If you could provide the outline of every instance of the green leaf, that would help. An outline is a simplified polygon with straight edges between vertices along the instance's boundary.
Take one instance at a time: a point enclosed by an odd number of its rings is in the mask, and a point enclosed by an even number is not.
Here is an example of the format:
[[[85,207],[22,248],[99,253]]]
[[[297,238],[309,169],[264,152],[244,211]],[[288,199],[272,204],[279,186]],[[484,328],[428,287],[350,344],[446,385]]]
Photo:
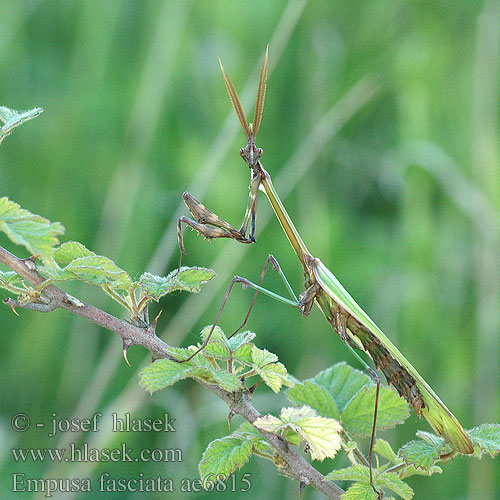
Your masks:
[[[335,402],[339,412],[342,413],[347,404],[364,386],[371,383],[371,379],[367,375],[360,371],[355,369],[343,362],[336,364],[329,368],[317,374],[311,381],[315,382],[320,386],[324,387],[330,394]]]
[[[213,370],[214,375],[213,380],[214,382],[225,390],[229,392],[234,392],[240,390],[242,387],[240,380],[235,374],[223,371],[219,371]]]
[[[307,445],[310,451],[312,459],[323,461],[326,458],[333,458],[341,446],[341,440],[340,433],[342,429],[338,421],[329,418],[317,416],[315,410],[304,405],[302,408],[283,408],[279,419],[270,415],[258,419],[253,423],[258,428],[275,433],[279,431],[284,431],[291,430],[297,433]]]
[[[16,203],[9,200],[5,196],[0,199],[0,231],[6,233],[10,240],[15,243],[24,246],[33,255],[39,255],[44,262],[51,261],[54,253],[53,247],[59,243],[57,237],[64,233],[64,227],[58,222],[52,223],[48,220],[40,216],[33,214],[22,208]]]
[[[235,351],[244,345],[249,345],[254,339],[256,335],[254,332],[248,331],[244,331],[233,336],[228,340],[228,344],[230,348],[233,353]]]
[[[9,289],[8,287],[10,286],[14,287],[18,287],[22,286],[24,282],[22,278],[16,272],[12,271],[0,271],[0,286],[4,288]]]
[[[400,463],[400,461],[395,453],[392,448],[389,442],[381,438],[377,438],[373,449],[378,455],[390,461],[390,463],[395,464]]]
[[[175,270],[171,272],[165,277],[158,276],[148,273],[144,273],[141,277],[139,283],[142,288],[153,300],[157,301],[165,295],[178,290],[198,293],[201,289],[201,285],[208,282],[216,276],[215,272],[206,268],[196,267],[181,267],[180,270]]]
[[[369,481],[370,477],[369,474],[369,470],[367,467],[360,465],[352,465],[346,468],[334,470],[327,474],[325,477],[327,480],[338,481],[342,480],[345,481]]]
[[[180,363],[166,359],[160,359],[140,371],[140,384],[151,394],[156,391],[172,385],[176,382],[189,376],[189,372],[193,370],[193,366],[189,363]]]
[[[294,387],[286,391],[287,398],[293,403],[297,405],[307,405],[317,410],[320,415],[327,417],[338,419],[340,418],[339,412],[334,400],[327,389],[310,380],[307,380],[302,383],[296,383]]]
[[[370,491],[374,493],[370,483],[370,475],[369,468],[361,465],[354,465],[343,469],[334,470],[327,475],[325,479],[336,481],[341,480],[356,481],[356,485],[365,485],[363,488],[359,486],[350,492],[353,496],[356,492],[362,495],[366,495]],[[397,494],[405,500],[410,500],[413,496],[413,490],[399,478],[398,474],[394,473],[383,473],[379,474],[374,471],[374,475],[373,479],[376,489],[388,488]],[[372,497],[368,496],[368,498],[375,498],[375,496]],[[352,489],[351,486],[348,491]],[[342,498],[344,500],[345,494]],[[362,496],[360,498],[366,498]]]
[[[341,414],[341,420],[342,424],[347,431],[355,434],[364,435],[371,434],[373,425],[376,390],[375,386],[366,387],[357,393],[355,397],[350,400]],[[400,397],[394,389],[386,387],[380,387],[378,408],[376,425],[378,429],[387,429],[403,422],[409,415],[409,411],[407,403]]]
[[[233,352],[233,358],[243,364],[249,365],[253,364],[252,354],[253,344],[244,344],[239,347]]]
[[[399,450],[398,454],[407,465],[412,465],[416,468],[422,469],[428,472],[434,461],[438,459],[440,454],[439,455],[440,448],[433,445],[425,441],[419,440],[415,440],[406,444]]]
[[[202,351],[204,355],[208,355],[220,359],[229,359],[231,352],[229,347],[227,338],[220,327],[216,326],[213,330],[208,343]],[[201,335],[203,342],[206,340],[212,328],[212,325],[209,325],[202,330]]]
[[[17,127],[23,123],[34,118],[38,116],[43,112],[43,108],[35,108],[31,110],[25,111],[17,111],[1,106],[0,107],[0,123],[2,123],[2,127],[0,129],[0,145],[3,139],[12,133],[13,129]]]
[[[398,474],[394,473],[382,473],[376,477],[376,485],[377,489],[380,486],[389,489],[405,500],[409,500],[413,497],[414,493],[411,487],[399,478]]]
[[[254,422],[254,426],[265,431],[273,433],[277,433],[282,427],[283,422],[278,418],[272,415],[268,414],[268,415],[261,417],[257,418]]]
[[[249,439],[243,439],[236,437],[228,436],[211,442],[205,451],[199,464],[199,468],[200,476],[207,485],[215,481],[220,474],[226,478],[238,468],[241,468],[248,460],[252,453],[252,441]]]
[[[472,441],[476,445],[478,445],[482,452],[486,453],[493,458],[500,452],[500,424],[484,424],[468,431],[467,431]]]
[[[430,432],[419,430],[421,431],[417,431],[416,435],[421,439],[427,442],[437,448],[442,448],[446,445],[446,441],[442,438]]]
[[[363,482],[358,482],[349,487],[346,491],[342,496],[342,500],[376,500],[376,496],[374,491],[369,483]]]
[[[274,363],[268,364],[260,368],[256,367],[256,371],[263,380],[275,393],[279,392],[283,384],[288,386],[292,386],[293,384],[288,378],[287,370],[283,364],[278,362],[279,363]]]
[[[97,255],[82,244],[78,242],[71,241],[63,244],[56,249],[55,248],[54,259],[61,267],[55,264],[44,266],[39,266],[37,269],[42,275],[55,281],[81,280],[89,284],[107,287],[116,290],[121,290],[130,291],[133,286],[132,280],[126,271],[120,268],[110,259],[106,257]]]
[[[274,354],[270,352],[265,349],[260,349],[253,345],[252,348],[252,361],[256,368],[261,368],[267,365],[278,361],[278,357]]]
[[[73,241],[69,241],[64,243],[55,249],[54,260],[62,267],[64,267],[71,263],[73,260],[81,257],[96,256],[96,254],[88,249],[82,244],[78,242]]]
[[[75,259],[68,264],[63,270],[66,276],[69,272],[86,283],[98,285],[107,285],[114,289],[130,290],[132,286],[132,281],[129,275],[115,264],[111,259],[101,256],[96,255],[92,256],[88,256]]]
[[[265,440],[260,432],[248,422],[244,422],[238,429],[231,434],[231,436],[249,439],[252,441],[253,449],[254,453],[262,454],[272,456],[274,452],[270,444]]]

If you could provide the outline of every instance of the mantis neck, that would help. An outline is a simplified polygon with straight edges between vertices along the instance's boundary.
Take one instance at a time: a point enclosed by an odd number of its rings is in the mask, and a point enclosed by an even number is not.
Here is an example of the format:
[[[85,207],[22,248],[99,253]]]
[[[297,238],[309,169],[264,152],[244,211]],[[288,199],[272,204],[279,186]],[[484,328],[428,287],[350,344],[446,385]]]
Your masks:
[[[305,256],[310,255],[308,250],[301,238],[296,228],[290,218],[273,186],[270,175],[266,171],[259,162],[261,173],[261,184],[278,219],[287,237],[302,265],[304,272],[308,271],[305,262]]]

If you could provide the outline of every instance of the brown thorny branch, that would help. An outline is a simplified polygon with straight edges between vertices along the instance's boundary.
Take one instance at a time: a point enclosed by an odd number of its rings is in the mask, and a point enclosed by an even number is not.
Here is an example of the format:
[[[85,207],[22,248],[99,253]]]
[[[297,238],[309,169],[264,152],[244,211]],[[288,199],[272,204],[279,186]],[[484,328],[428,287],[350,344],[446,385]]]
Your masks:
[[[175,359],[167,353],[169,346],[155,334],[156,320],[145,328],[133,325],[93,306],[85,303],[75,298],[53,285],[49,285],[43,288],[38,302],[25,303],[9,298],[3,300],[4,304],[12,308],[26,308],[41,312],[48,312],[61,308],[87,319],[98,325],[119,335],[122,339],[125,349],[132,345],[141,345],[150,351],[155,359]],[[284,461],[282,473],[299,481],[302,487],[308,485],[312,486],[331,499],[339,500],[344,491],[335,484],[329,481],[301,456],[296,449],[289,445],[284,438],[278,435],[258,429],[268,442],[281,456]],[[239,415],[253,425],[256,419],[262,416],[258,410],[250,403],[252,393],[247,389],[231,393],[219,387],[197,379],[197,381],[225,402],[230,407],[230,415]],[[20,259],[0,246],[0,261],[20,276],[36,288],[46,280],[35,270],[34,259]]]

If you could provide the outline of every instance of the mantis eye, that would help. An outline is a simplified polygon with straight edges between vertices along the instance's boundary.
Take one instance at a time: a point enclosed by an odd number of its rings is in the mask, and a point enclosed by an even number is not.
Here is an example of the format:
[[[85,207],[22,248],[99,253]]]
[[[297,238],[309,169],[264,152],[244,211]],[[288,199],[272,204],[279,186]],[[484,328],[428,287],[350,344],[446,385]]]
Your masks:
[[[243,148],[241,148],[239,154],[240,152],[240,156],[243,158],[247,157],[246,156],[245,149]]]
[[[263,152],[264,151],[260,148],[257,148],[257,154],[259,158],[262,156]]]

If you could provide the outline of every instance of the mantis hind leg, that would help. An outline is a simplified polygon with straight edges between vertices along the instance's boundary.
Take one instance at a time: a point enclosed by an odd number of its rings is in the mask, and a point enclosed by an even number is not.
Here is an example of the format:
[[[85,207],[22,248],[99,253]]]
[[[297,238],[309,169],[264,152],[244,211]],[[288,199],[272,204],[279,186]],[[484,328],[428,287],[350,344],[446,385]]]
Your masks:
[[[334,319],[335,325],[335,329],[346,346],[350,349],[353,354],[361,363],[370,376],[374,381],[376,385],[376,390],[374,410],[374,415],[369,450],[368,461],[370,476],[370,484],[378,499],[382,499],[382,494],[375,486],[373,482],[372,463],[373,449],[376,430],[376,425],[378,409],[378,404],[380,388],[380,378],[376,371],[366,363],[350,344],[347,332],[347,315],[341,311],[338,311],[335,315]]]
[[[242,324],[231,334],[229,338],[238,332],[247,322],[256,300],[258,293],[261,292],[275,299],[294,307],[299,307],[299,303],[289,283],[274,256],[269,255],[265,263],[258,285],[242,277],[236,276],[231,280],[216,317],[207,336],[201,346],[192,354],[187,358],[176,361],[181,362],[186,362],[190,360],[206,347],[220,319],[223,310],[226,304],[230,294],[233,288],[236,283],[241,283],[243,289],[249,288],[253,288],[255,292],[249,309]],[[268,268],[270,262],[273,268],[282,278],[288,291],[293,299],[288,299],[262,287],[261,285]]]

